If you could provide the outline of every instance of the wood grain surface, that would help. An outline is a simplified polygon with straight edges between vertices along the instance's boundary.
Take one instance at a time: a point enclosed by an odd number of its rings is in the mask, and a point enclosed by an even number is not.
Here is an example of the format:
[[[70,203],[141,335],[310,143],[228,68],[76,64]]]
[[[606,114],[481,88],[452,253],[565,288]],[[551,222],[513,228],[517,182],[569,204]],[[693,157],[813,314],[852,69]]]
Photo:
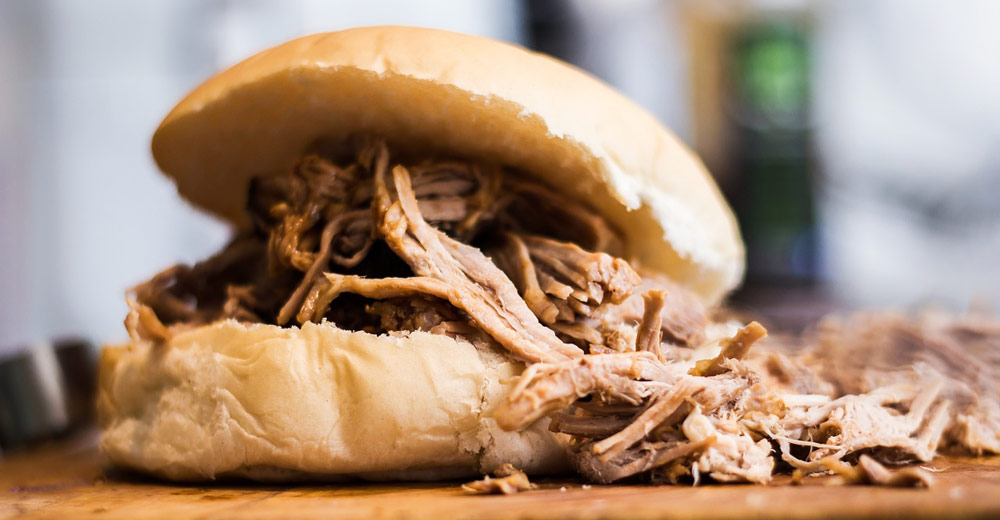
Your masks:
[[[1000,518],[1000,457],[973,459],[942,459],[926,466],[934,469],[936,482],[932,489],[901,489],[831,486],[829,477],[811,478],[802,486],[790,486],[787,477],[778,478],[771,486],[719,485],[695,487],[625,485],[585,486],[578,480],[543,480],[539,490],[512,496],[468,496],[461,491],[457,482],[427,483],[280,486],[233,483],[187,485],[169,484],[107,469],[94,446],[95,435],[90,433],[10,457],[0,463],[0,518],[36,517],[65,519],[79,517],[145,519],[176,518],[427,518],[437,520],[456,518],[674,518],[705,519],[728,518],[856,518],[879,517],[919,518],[962,517]]]

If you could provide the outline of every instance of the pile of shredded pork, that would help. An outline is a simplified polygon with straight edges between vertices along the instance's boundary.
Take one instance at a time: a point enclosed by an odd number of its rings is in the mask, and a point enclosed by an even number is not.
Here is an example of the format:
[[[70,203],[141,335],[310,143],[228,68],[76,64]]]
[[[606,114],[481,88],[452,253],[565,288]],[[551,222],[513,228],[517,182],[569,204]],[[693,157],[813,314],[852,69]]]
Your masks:
[[[290,173],[254,179],[247,204],[255,225],[214,257],[192,266],[174,266],[132,290],[126,326],[134,340],[166,341],[179,330],[223,319],[288,326],[326,320],[342,328],[377,333],[422,330],[468,340],[480,348],[501,349],[528,364],[524,374],[494,417],[503,428],[519,429],[545,417],[566,442],[574,467],[590,481],[606,483],[632,478],[661,482],[767,482],[777,470],[805,474],[832,472],[870,483],[929,482],[926,478],[895,475],[880,465],[931,460],[941,449],[970,454],[1000,453],[1000,410],[996,373],[1000,363],[1000,325],[990,319],[861,315],[824,322],[812,336],[789,343],[770,339],[759,324],[714,323],[694,295],[662,276],[648,273],[622,258],[621,233],[590,209],[512,171],[493,165],[459,161],[422,161],[392,156],[384,144],[372,140],[349,158],[304,157]],[[483,489],[518,488],[507,484],[514,470]]]

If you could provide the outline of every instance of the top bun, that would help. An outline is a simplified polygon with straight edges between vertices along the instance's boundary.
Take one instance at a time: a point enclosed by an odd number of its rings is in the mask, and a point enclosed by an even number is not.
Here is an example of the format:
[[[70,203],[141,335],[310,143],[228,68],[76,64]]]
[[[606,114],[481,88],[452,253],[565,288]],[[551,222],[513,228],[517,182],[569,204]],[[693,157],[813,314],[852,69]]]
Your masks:
[[[152,151],[158,166],[176,181],[179,193],[192,203],[241,227],[250,224],[245,208],[248,183],[253,176],[287,172],[298,158],[317,143],[340,143],[353,134],[368,133],[384,137],[392,149],[459,156],[498,162],[518,169],[563,192],[586,201],[622,230],[630,259],[647,269],[662,272],[700,295],[707,304],[715,303],[741,280],[745,254],[734,218],[700,159],[649,114],[600,81],[563,62],[498,41],[437,30],[403,27],[369,27],[303,37],[264,51],[211,78],[188,95],[168,115],[153,136]]]

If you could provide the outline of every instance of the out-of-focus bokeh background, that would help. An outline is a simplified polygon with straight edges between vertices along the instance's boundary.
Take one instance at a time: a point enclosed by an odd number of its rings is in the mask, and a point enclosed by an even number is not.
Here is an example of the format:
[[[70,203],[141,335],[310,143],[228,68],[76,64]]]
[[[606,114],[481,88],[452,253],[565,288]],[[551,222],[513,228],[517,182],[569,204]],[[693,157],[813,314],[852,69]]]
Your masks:
[[[228,230],[179,201],[170,182],[158,174],[147,149],[152,130],[177,100],[206,77],[259,50],[300,35],[361,25],[400,24],[436,27],[504,39],[562,57],[605,79],[654,113],[702,155],[737,211],[749,249],[748,281],[733,300],[736,307],[756,309],[794,327],[832,308],[939,305],[958,310],[1000,304],[1000,3],[989,0],[927,1],[670,1],[666,0],[434,1],[92,0],[0,1],[0,354],[39,340],[71,335],[98,343],[123,339],[124,289],[172,263],[194,261],[215,251],[227,240]]]

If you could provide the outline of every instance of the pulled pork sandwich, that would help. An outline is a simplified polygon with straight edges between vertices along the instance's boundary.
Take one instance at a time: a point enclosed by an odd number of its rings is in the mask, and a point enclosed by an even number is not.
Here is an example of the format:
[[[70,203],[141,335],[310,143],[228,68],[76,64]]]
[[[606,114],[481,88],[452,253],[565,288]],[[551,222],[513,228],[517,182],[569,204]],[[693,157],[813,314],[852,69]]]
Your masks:
[[[775,351],[747,357],[751,346],[766,335],[761,325],[711,321],[709,312],[741,279],[744,255],[734,218],[699,160],[649,115],[594,78],[555,60],[491,40],[428,29],[381,27],[310,36],[267,50],[221,73],[194,90],[167,116],[152,139],[154,158],[188,202],[233,224],[234,238],[219,254],[194,265],[173,266],[129,291],[128,345],[105,348],[100,369],[101,448],[114,463],[173,479],[194,480],[234,476],[273,480],[300,478],[435,479],[496,473],[501,484],[517,475],[511,489],[528,487],[526,475],[576,470],[595,482],[614,482],[625,478],[767,482],[779,463],[806,472],[834,470],[848,475],[859,454],[893,453],[921,460],[934,456],[938,443],[996,445],[996,416],[976,416],[965,431],[941,397],[950,393],[946,375],[922,385],[908,373],[869,388],[839,387],[815,359]],[[967,409],[979,405],[965,392]]]

